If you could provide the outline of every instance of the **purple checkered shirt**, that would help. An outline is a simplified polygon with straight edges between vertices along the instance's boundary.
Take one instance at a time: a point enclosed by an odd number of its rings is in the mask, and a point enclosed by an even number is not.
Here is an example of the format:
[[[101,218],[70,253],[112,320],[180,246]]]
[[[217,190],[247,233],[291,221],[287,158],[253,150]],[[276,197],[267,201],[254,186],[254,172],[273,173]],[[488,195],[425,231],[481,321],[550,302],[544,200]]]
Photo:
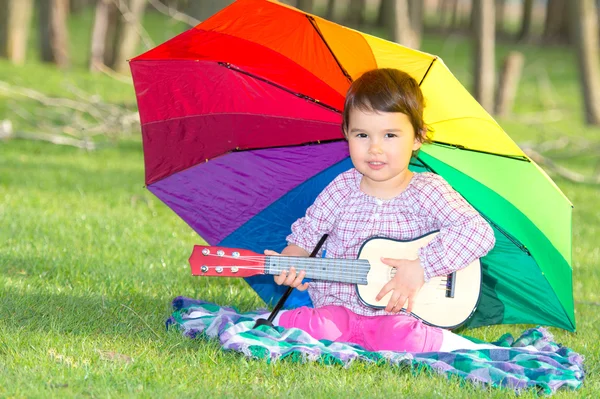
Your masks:
[[[419,250],[419,256],[425,275],[425,282],[433,277],[447,274],[462,268],[486,254],[495,244],[493,230],[474,208],[441,177],[433,173],[415,173],[405,190],[393,199],[381,200],[363,193],[360,189],[361,175],[355,168],[341,174],[325,188],[307,210],[306,215],[292,224],[292,232],[287,238],[288,243],[297,245],[310,253],[324,233],[330,234],[324,246],[328,258],[356,259],[363,243],[369,238],[376,236],[400,240],[411,240],[439,229],[439,234],[426,246]],[[377,315],[388,314],[382,309],[374,309],[363,304],[357,296],[355,285],[351,284],[314,280],[309,284],[309,294],[314,306],[341,305],[360,315]]]

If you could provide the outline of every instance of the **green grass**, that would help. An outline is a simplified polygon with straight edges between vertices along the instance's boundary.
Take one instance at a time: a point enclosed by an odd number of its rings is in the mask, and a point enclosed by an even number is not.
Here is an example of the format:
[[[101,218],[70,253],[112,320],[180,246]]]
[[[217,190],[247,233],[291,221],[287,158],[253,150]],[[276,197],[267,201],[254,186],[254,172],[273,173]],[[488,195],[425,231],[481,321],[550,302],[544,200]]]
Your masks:
[[[478,388],[436,375],[416,374],[404,369],[355,363],[347,368],[314,364],[297,365],[287,361],[273,364],[249,360],[236,353],[223,352],[215,341],[190,340],[163,328],[170,311],[170,300],[179,295],[199,298],[248,310],[262,305],[257,296],[240,280],[210,280],[191,277],[187,261],[192,245],[202,240],[181,220],[143,187],[143,156],[139,139],[123,139],[117,146],[92,152],[36,142],[16,141],[0,142],[0,397],[105,397],[294,396],[341,396],[509,397],[515,396],[510,390]],[[526,55],[526,65],[516,108],[518,117],[499,121],[516,141],[543,141],[566,135],[574,139],[598,140],[600,130],[584,127],[573,55],[564,49],[520,48]],[[599,368],[600,293],[600,271],[598,186],[575,184],[556,177],[555,181],[574,204],[573,235],[573,275],[578,333],[551,328],[557,340],[586,356],[587,379],[579,393],[559,392],[555,397],[595,397],[600,389]],[[49,95],[72,97],[65,89],[67,82],[89,93],[100,95],[107,101],[123,104],[135,104],[132,86],[85,72],[85,56],[78,53],[68,73],[32,61],[22,68],[0,61],[0,80],[31,87]],[[441,56],[458,78],[468,86],[470,73],[469,46],[460,37],[428,38],[424,41],[424,50]],[[556,92],[556,107],[565,115],[560,122],[525,124],[517,120],[525,114],[544,110],[536,79],[542,66],[552,66],[548,73]],[[0,97],[0,119],[10,118],[18,129],[31,126],[31,121],[20,120],[11,113],[18,106],[33,110],[38,105],[26,99]],[[492,341],[507,331],[517,335],[529,325],[483,327],[468,332],[475,337]],[[84,48],[91,15],[85,14],[72,23],[74,48]],[[591,173],[596,167],[597,157],[587,156],[565,161],[564,165],[582,173]],[[158,43],[176,32],[164,33],[164,21],[148,30]],[[510,46],[500,46],[499,55],[510,51]],[[522,397],[538,397],[531,390]]]

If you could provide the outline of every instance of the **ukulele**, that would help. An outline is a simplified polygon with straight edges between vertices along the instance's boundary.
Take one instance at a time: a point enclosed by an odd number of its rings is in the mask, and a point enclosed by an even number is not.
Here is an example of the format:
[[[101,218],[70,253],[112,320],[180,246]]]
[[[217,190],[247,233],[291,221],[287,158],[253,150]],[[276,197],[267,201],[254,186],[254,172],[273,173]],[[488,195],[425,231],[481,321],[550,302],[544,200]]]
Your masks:
[[[277,275],[293,266],[299,271],[304,270],[307,278],[355,284],[360,299],[365,305],[380,309],[385,308],[393,292],[390,292],[377,302],[376,297],[385,284],[395,276],[396,269],[381,262],[380,257],[415,260],[418,256],[418,249],[428,244],[439,232],[433,232],[414,240],[404,241],[375,237],[366,241],[361,248],[357,259],[339,259],[281,256],[268,256],[247,250],[222,247],[195,245],[189,260],[193,276],[248,277],[262,274]],[[456,328],[468,320],[475,310],[479,301],[481,282],[481,266],[478,259],[465,267],[448,275],[431,278],[420,290],[415,299],[412,314],[427,324],[443,328]]]

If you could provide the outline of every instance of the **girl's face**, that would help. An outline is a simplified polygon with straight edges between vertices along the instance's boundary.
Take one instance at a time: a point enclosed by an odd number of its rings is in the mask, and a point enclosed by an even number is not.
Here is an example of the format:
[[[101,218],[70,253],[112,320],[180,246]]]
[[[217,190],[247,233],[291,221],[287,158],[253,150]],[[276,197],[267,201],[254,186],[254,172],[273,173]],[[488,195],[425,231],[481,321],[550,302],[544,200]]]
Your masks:
[[[346,133],[349,145],[350,156],[354,166],[363,176],[361,187],[367,194],[382,198],[393,198],[405,189],[412,175],[408,168],[412,153],[421,147],[421,143],[416,137],[415,132],[409,117],[404,113],[390,112],[364,111],[359,109],[352,109],[349,114],[348,129]]]

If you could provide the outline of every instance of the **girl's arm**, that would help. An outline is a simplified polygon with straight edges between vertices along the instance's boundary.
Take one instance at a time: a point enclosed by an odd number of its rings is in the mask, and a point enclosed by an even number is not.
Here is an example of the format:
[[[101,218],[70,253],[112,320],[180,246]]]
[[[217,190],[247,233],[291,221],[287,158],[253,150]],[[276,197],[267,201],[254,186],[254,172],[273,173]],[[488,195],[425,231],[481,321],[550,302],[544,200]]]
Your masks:
[[[421,199],[421,206],[430,220],[432,230],[439,230],[439,234],[426,246],[419,250],[419,259],[424,270],[425,282],[433,277],[448,274],[465,267],[475,260],[486,255],[495,246],[495,238],[492,228],[474,208],[440,176],[432,175],[432,182],[422,194]]]

